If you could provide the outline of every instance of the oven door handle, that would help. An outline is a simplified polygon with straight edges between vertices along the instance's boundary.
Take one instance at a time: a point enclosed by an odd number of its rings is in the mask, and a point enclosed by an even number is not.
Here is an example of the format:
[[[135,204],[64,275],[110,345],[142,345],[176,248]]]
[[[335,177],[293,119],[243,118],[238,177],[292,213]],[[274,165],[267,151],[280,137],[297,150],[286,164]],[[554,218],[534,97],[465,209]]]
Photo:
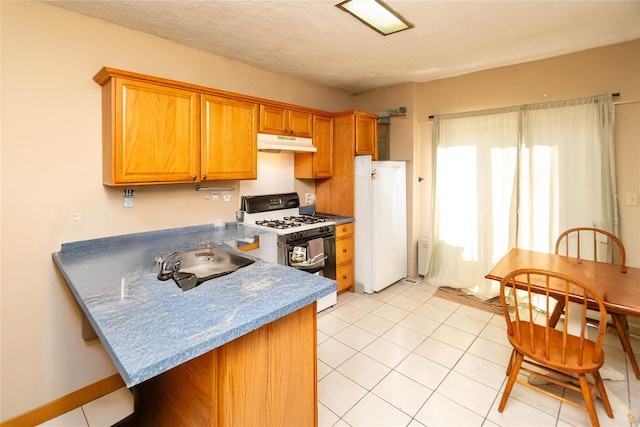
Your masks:
[[[318,254],[312,259],[297,263],[291,262],[291,266],[295,268],[305,270],[319,268],[323,268],[325,264],[325,261],[328,257],[323,254]]]

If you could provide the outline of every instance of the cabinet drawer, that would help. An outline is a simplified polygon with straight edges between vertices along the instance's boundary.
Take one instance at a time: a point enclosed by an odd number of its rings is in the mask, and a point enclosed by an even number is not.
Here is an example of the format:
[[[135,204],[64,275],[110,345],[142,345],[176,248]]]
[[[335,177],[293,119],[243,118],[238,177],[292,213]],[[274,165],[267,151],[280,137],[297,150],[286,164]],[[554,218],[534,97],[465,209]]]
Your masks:
[[[338,265],[336,269],[336,280],[338,287],[338,293],[349,289],[353,287],[354,283],[354,264],[351,262],[340,265]]]
[[[339,238],[345,235],[352,234],[354,233],[354,222],[350,222],[348,223],[347,223],[336,225],[336,237]]]
[[[336,263],[337,265],[353,260],[354,254],[354,242],[353,238],[349,236],[349,237],[340,238],[336,239]]]

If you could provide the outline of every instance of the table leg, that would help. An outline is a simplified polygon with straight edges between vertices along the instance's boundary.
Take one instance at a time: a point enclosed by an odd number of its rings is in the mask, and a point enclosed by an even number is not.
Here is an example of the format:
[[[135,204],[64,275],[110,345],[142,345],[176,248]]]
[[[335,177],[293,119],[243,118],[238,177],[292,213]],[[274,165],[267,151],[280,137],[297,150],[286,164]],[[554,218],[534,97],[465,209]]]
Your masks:
[[[636,378],[640,380],[640,370],[628,337],[628,335],[621,315],[610,313],[617,331],[621,343],[631,363],[633,370],[635,374]]]

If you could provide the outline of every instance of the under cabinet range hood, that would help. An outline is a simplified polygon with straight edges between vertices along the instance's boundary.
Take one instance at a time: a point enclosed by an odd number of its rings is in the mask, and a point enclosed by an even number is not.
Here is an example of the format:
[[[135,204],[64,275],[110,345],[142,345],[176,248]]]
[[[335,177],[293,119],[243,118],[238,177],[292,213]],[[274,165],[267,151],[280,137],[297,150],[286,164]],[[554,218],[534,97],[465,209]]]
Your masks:
[[[311,138],[296,137],[288,136],[276,135],[259,133],[257,136],[258,150],[260,151],[275,152],[316,152],[317,150],[313,143]]]

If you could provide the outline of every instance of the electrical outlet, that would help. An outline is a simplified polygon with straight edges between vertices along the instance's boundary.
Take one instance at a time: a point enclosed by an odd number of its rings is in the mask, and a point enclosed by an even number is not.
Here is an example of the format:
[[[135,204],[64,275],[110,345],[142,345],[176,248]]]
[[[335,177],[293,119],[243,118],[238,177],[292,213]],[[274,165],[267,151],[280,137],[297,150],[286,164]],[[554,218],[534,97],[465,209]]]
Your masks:
[[[638,204],[638,193],[626,193],[626,205],[629,206],[637,206]]]
[[[307,205],[311,205],[315,203],[315,193],[305,193],[305,204]]]

